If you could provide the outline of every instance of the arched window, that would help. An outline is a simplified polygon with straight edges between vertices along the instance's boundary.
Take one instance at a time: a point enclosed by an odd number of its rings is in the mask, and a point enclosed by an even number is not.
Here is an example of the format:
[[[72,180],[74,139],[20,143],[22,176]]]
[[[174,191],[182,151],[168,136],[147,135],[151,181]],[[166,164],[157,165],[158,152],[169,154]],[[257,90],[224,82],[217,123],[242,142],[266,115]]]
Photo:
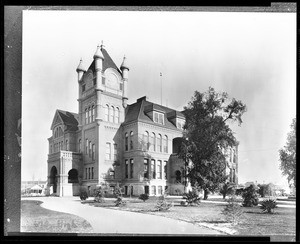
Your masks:
[[[110,122],[114,122],[114,110],[115,110],[113,106],[112,106],[110,110]]]
[[[96,121],[95,120],[95,107],[96,106],[92,105],[92,122]]]
[[[158,151],[161,152],[162,152],[162,137],[160,133],[157,138]]]
[[[92,118],[91,113],[91,108],[89,106],[88,111],[89,119],[89,123],[93,122],[92,121],[92,120],[91,116]]]
[[[119,123],[119,119],[120,115],[119,116],[120,111],[118,107],[116,107],[115,112],[115,123]]]
[[[150,167],[152,179],[155,179],[156,177],[155,161],[153,158],[151,161],[151,169]]]
[[[86,108],[85,111],[85,124],[88,124],[88,108]]]
[[[151,143],[150,141],[151,145],[151,150],[154,151],[156,150],[156,138],[155,133],[152,133],[151,136]]]
[[[89,142],[89,157],[93,156],[92,155],[92,144],[90,140]]]
[[[125,133],[125,151],[128,151],[128,133]]]
[[[157,179],[162,179],[162,164],[161,160],[158,160],[157,163]]]
[[[130,135],[130,150],[134,149],[133,148],[133,133],[131,130]]]
[[[164,137],[163,143],[164,153],[168,153],[168,138],[166,134]]]
[[[148,131],[145,131],[143,136],[144,148],[146,150],[150,149],[149,148],[149,135]]]
[[[106,104],[105,107],[105,121],[109,121],[109,105]]]

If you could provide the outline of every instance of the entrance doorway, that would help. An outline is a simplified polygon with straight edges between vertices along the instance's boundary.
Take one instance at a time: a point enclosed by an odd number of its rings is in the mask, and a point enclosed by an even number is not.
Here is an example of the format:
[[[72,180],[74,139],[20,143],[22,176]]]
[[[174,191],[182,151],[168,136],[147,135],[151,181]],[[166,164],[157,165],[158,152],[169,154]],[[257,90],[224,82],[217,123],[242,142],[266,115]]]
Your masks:
[[[149,195],[149,186],[144,186],[144,193],[148,195]]]
[[[53,193],[56,193],[57,191],[57,169],[54,165],[51,169],[50,174],[50,183],[53,187]]]

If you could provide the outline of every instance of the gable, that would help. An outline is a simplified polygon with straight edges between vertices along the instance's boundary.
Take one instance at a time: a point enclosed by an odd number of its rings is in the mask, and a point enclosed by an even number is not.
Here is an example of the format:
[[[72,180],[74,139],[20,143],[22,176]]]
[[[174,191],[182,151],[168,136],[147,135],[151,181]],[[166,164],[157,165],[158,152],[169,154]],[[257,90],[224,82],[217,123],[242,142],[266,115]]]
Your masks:
[[[54,116],[53,121],[51,125],[51,129],[50,127],[51,131],[53,128],[54,127],[59,124],[63,124],[62,118],[60,116],[58,112],[59,111],[56,111]]]

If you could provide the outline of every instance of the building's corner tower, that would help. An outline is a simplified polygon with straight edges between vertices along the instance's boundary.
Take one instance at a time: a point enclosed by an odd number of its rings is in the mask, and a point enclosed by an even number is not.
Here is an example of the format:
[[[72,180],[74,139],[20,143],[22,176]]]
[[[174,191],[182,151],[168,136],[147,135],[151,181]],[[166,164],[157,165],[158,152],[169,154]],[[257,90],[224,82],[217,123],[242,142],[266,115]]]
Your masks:
[[[81,90],[83,80],[83,76],[86,71],[86,69],[84,68],[82,59],[81,58],[78,67],[77,66],[76,71],[78,74],[78,81],[79,85],[78,94],[78,103],[79,119],[79,125],[78,123],[79,130],[82,126],[82,113],[80,113],[82,105],[80,98],[81,96],[82,91]]]
[[[122,96],[123,107],[125,108],[127,107],[128,95],[128,78],[129,66],[128,68],[126,57],[124,56],[122,64],[121,63],[120,69],[122,72],[123,89],[123,98]]]

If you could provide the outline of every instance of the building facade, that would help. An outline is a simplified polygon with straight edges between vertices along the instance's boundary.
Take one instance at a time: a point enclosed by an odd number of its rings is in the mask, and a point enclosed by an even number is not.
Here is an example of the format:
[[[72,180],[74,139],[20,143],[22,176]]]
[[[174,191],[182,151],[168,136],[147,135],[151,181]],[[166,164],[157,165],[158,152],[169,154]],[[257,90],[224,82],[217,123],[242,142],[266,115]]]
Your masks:
[[[138,195],[144,193],[151,195],[162,195],[167,188],[170,194],[182,193],[191,186],[184,187],[183,181],[183,161],[177,155],[183,131],[185,120],[184,115],[179,111],[150,102],[146,97],[139,98],[135,103],[127,105],[129,80],[128,79],[129,69],[125,56],[120,68],[119,69],[102,45],[97,47],[97,49],[93,57],[93,61],[86,71],[81,60],[76,70],[78,74],[78,113],[73,113],[61,110],[56,110],[51,127],[52,135],[49,140],[48,168],[48,183],[49,193],[61,196],[79,195],[80,189],[85,188],[91,196],[98,185],[106,184],[113,190],[117,184],[124,188],[124,195]],[[230,151],[227,173],[231,175],[231,181],[237,182],[237,148]]]

